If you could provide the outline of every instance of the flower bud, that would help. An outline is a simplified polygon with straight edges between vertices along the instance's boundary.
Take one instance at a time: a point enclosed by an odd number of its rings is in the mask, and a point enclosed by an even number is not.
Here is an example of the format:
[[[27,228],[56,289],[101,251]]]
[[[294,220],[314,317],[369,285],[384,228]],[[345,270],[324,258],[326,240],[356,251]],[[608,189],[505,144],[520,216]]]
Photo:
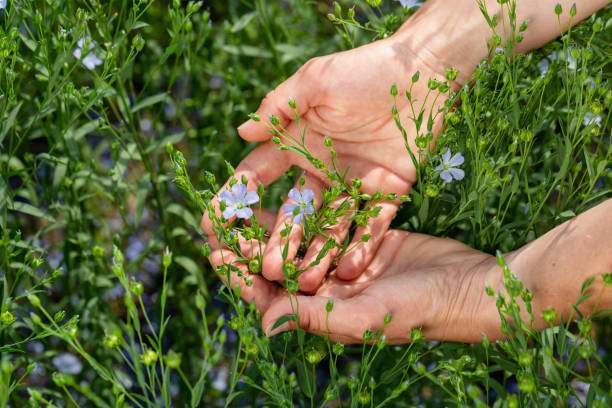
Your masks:
[[[416,71],[414,75],[413,74],[411,81],[412,79],[412,83],[416,83],[419,79],[420,75],[420,72],[418,71]]]
[[[146,365],[148,366],[152,365],[156,362],[158,357],[157,353],[154,350],[148,349],[141,355],[141,362]]]
[[[4,311],[0,316],[0,323],[1,323],[6,326],[11,325],[16,319],[14,315],[9,311]]]
[[[398,94],[398,89],[396,83],[393,83],[391,87],[391,88],[390,92],[392,96],[397,96]]]
[[[289,99],[288,103],[291,108],[295,110],[297,107],[295,100],[293,98],[289,97]]]
[[[273,114],[269,116],[270,123],[274,126],[276,126],[280,125],[280,119],[278,117]]]
[[[560,15],[562,12],[562,7],[560,3],[557,3],[555,7],[555,13],[556,15]]]
[[[135,295],[137,296],[141,296],[144,290],[144,288],[142,282],[134,280],[133,279],[130,283],[130,292]]]
[[[34,294],[31,294],[27,296],[28,301],[30,302],[33,307],[38,308],[42,305],[41,304],[39,297]]]
[[[333,299],[329,299],[326,305],[326,312],[329,313],[332,311],[334,303]]]

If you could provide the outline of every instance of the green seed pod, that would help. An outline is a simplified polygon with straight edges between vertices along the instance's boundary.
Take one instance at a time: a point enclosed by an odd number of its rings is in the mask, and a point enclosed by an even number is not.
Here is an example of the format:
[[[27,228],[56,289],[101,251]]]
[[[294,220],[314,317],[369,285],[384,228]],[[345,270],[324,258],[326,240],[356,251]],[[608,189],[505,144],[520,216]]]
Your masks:
[[[530,352],[526,351],[522,351],[519,355],[518,362],[521,367],[527,367],[531,365],[532,361],[532,356]]]
[[[177,353],[172,350],[170,350],[165,357],[165,359],[167,366],[174,369],[178,369],[180,367],[182,359],[182,355],[181,353]]]
[[[333,299],[329,299],[326,305],[326,312],[329,313],[332,311],[334,303]]]
[[[420,76],[420,72],[418,71],[416,71],[413,75],[411,79],[412,83],[414,83],[418,82]]]
[[[261,262],[258,258],[251,259],[248,264],[248,268],[250,273],[256,274],[260,274],[261,272]]]

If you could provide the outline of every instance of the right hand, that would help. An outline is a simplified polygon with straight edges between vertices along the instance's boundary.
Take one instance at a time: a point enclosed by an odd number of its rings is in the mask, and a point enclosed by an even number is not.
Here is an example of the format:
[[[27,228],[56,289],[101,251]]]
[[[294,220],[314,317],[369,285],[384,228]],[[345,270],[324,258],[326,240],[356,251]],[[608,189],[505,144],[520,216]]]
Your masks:
[[[399,91],[397,108],[408,133],[408,143],[411,150],[416,153],[415,139],[417,134],[413,124],[406,119],[412,112],[404,93],[410,86],[413,73],[420,70],[420,80],[413,85],[412,96],[419,106],[426,99],[428,78],[444,79],[444,68],[429,57],[418,55],[408,47],[404,37],[401,41],[391,37],[352,50],[312,59],[288,79],[268,94],[256,113],[265,121],[273,114],[279,118],[282,126],[293,136],[299,135],[293,112],[288,103],[290,98],[295,99],[302,126],[307,126],[305,144],[313,155],[330,165],[330,152],[323,142],[325,135],[332,139],[341,170],[349,169],[348,180],[358,177],[362,182],[362,192],[372,194],[379,189],[384,193],[407,194],[416,177],[416,171],[401,134],[392,117],[393,98],[389,93],[392,83],[396,83]],[[253,190],[260,183],[267,185],[284,174],[292,164],[306,170],[306,187],[315,193],[314,206],[321,206],[321,191],[329,185],[323,172],[317,170],[302,156],[291,152],[278,150],[270,140],[271,136],[266,125],[250,120],[238,128],[240,136],[247,141],[263,142],[237,166],[235,177],[239,180],[244,173],[249,181],[248,189]],[[372,260],[401,202],[382,202],[380,215],[356,230],[351,246],[356,245],[364,234],[372,235],[367,243],[362,243],[339,261],[336,273],[339,279],[355,279]],[[280,210],[263,258],[263,273],[266,278],[278,281],[282,279],[281,232],[292,219]],[[319,264],[301,275],[299,280],[301,291],[314,292],[319,286],[337,253],[331,251]],[[319,236],[314,238],[302,262],[303,266],[307,265],[316,257],[327,239]],[[301,228],[292,228],[288,261],[294,260],[302,235]],[[329,233],[339,242],[343,241],[349,229],[348,222],[343,222]],[[205,213],[201,224],[205,233],[212,234],[212,224]],[[438,116],[434,129],[439,129],[442,116]],[[435,112],[446,98],[438,98]],[[425,118],[431,105],[428,101]],[[439,73],[429,67],[440,68]]]

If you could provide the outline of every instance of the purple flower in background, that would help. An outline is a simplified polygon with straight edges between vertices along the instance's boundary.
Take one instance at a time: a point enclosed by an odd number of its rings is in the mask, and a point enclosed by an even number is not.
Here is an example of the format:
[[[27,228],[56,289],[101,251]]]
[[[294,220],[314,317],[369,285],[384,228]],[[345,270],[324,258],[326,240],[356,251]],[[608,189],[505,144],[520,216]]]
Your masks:
[[[89,69],[92,70],[99,65],[103,64],[103,60],[97,57],[94,53],[90,51],[97,43],[94,41],[90,41],[87,47],[87,55],[82,59],[82,63]],[[78,39],[77,46],[78,48],[73,51],[74,58],[81,59],[83,52],[83,47],[86,41],[84,38]]]
[[[583,126],[587,126],[592,123],[596,124],[597,126],[601,128],[602,117],[598,114],[594,116],[591,112],[587,112],[584,117],[583,122]]]
[[[422,1],[414,0],[397,0],[395,1],[399,1],[403,7],[407,7],[410,8],[415,7],[419,7],[423,5],[423,3]]]
[[[61,353],[53,358],[52,361],[55,366],[61,373],[75,375],[80,373],[82,369],[82,365],[80,361],[77,357],[70,353]]]
[[[314,192],[309,189],[304,189],[301,193],[297,188],[292,188],[287,196],[297,204],[290,203],[283,205],[283,210],[286,216],[293,215],[293,224],[301,224],[305,214],[308,215],[312,214],[314,210],[312,203],[314,196]],[[298,212],[294,214],[295,208],[298,208]]]
[[[434,169],[437,171],[441,171],[440,176],[442,179],[448,183],[452,182],[453,178],[456,180],[460,180],[464,178],[465,174],[463,170],[456,168],[458,166],[464,163],[464,158],[461,153],[457,153],[451,157],[451,152],[448,147],[446,151],[442,156],[440,164]]]
[[[229,219],[236,215],[239,218],[248,219],[253,215],[253,211],[247,206],[259,202],[259,197],[256,191],[247,191],[245,184],[237,183],[230,190],[224,190],[220,195],[220,200],[226,204],[226,208],[223,212],[223,216],[225,219]]]

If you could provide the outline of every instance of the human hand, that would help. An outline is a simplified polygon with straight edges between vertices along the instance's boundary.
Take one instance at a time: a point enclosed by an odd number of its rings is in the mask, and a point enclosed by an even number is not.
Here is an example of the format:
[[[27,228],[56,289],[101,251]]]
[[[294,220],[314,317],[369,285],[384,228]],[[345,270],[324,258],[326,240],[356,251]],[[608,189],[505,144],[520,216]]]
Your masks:
[[[295,100],[302,125],[306,126],[305,145],[314,157],[321,159],[330,167],[331,153],[323,142],[325,135],[332,140],[340,170],[348,170],[348,179],[360,178],[362,192],[373,195],[378,189],[385,193],[406,194],[416,179],[416,171],[405,142],[392,117],[393,98],[389,93],[392,83],[396,82],[401,96],[412,84],[411,76],[418,70],[422,80],[413,84],[412,98],[420,104],[429,96],[428,109],[434,98],[427,86],[427,78],[444,79],[444,69],[431,59],[427,60],[411,51],[406,44],[391,37],[353,50],[313,59],[266,97],[256,113],[265,120],[273,114],[279,118],[281,126],[294,136],[300,133],[288,101]],[[271,136],[267,124],[250,120],[237,129],[245,140],[262,143],[237,166],[235,177],[240,181],[243,175],[248,179],[248,190],[254,190],[259,183],[267,185],[285,173],[292,164],[306,170],[306,183],[302,188],[314,191],[314,207],[321,206],[322,192],[329,182],[323,171],[314,168],[306,158],[293,152],[278,150],[270,140]],[[356,278],[373,258],[400,203],[396,200],[378,204],[381,208],[380,214],[366,225],[357,228],[350,246],[356,247],[339,261],[336,272],[338,278],[348,280]],[[281,234],[286,224],[292,222],[292,217],[284,214],[282,207],[263,256],[263,273],[266,278],[278,281],[283,278],[282,268],[283,264]],[[331,251],[317,264],[299,276],[300,289],[305,292],[315,292],[338,253],[336,249]],[[313,239],[298,268],[305,268],[317,256],[327,239],[319,235]],[[294,259],[302,238],[302,228],[293,228],[288,238],[290,242],[287,263]],[[344,221],[328,234],[340,243],[345,239],[349,225]],[[412,116],[408,100],[402,96],[398,99],[397,108],[400,117]],[[415,140],[417,133],[414,127],[406,126],[408,147],[416,153]],[[212,231],[212,224],[206,213],[202,220],[202,228],[209,235]],[[444,100],[443,96],[436,99],[434,114]],[[364,234],[370,234],[369,242],[359,243]],[[440,68],[441,72],[436,72],[428,67]],[[437,119],[434,131],[440,126]],[[227,183],[221,190],[229,188]]]
[[[494,300],[486,296],[484,287],[487,282],[494,285],[500,280],[501,274],[492,256],[473,249],[457,241],[392,230],[386,233],[375,257],[359,277],[350,281],[339,278],[335,272],[329,275],[313,296],[298,294],[290,299],[286,290],[258,275],[250,275],[243,264],[236,264],[253,283],[249,287],[236,273],[232,277],[233,284],[240,284],[242,297],[249,301],[254,299],[258,309],[262,314],[262,326],[268,335],[295,328],[295,322],[287,322],[273,330],[272,326],[282,316],[295,314],[297,303],[297,324],[303,330],[345,343],[362,343],[365,330],[377,331],[382,328],[385,316],[390,313],[392,318],[383,331],[388,343],[409,343],[411,329],[418,327],[429,340],[438,339],[473,342],[480,341],[482,332],[494,333],[499,330],[499,318]],[[211,256],[212,264],[232,263],[235,258],[229,251],[216,250]],[[326,320],[326,306],[329,299],[334,301],[333,309]]]
[[[273,326],[280,317],[297,313],[297,326],[307,331],[346,343],[361,343],[366,330],[377,331],[382,328],[385,316],[391,312],[391,322],[384,326],[383,333],[389,343],[404,343],[410,341],[410,330],[418,327],[429,340],[480,342],[484,332],[490,340],[502,338],[499,315],[495,298],[487,296],[484,289],[489,285],[495,293],[506,293],[502,271],[493,256],[471,248],[454,240],[392,230],[387,232],[374,258],[359,277],[350,281],[343,280],[333,271],[312,296],[299,294],[291,298],[286,290],[258,275],[249,274],[244,264],[235,263],[237,257],[226,250],[216,250],[209,258],[215,267],[223,263],[233,263],[254,283],[249,287],[235,272],[231,277],[233,285],[240,284],[243,298],[248,301],[255,300],[257,308],[262,314],[262,326],[268,335],[295,328],[295,322],[289,321],[272,331]],[[536,240],[504,256],[510,270],[533,295],[532,304],[537,330],[548,326],[540,314],[543,309],[554,308],[563,322],[571,319],[577,307],[584,316],[599,310],[612,309],[612,299],[609,295],[612,282],[612,223],[609,216],[612,206],[610,199],[553,229]],[[583,283],[589,278],[594,278],[583,301],[577,306],[572,306],[581,295]],[[326,306],[329,299],[334,299],[333,309],[327,319]],[[526,322],[531,321],[525,309],[521,305],[521,319]]]

